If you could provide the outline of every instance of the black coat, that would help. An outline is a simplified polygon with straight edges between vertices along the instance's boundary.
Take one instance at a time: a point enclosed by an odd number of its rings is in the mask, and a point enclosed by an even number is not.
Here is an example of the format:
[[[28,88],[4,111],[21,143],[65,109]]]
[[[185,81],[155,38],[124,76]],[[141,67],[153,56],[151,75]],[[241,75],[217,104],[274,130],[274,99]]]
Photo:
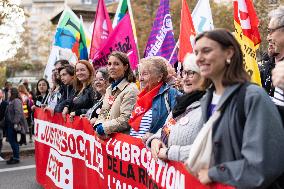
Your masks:
[[[270,96],[274,96],[274,89],[275,89],[272,83],[272,69],[274,69],[275,65],[275,59],[272,57],[270,57],[266,54],[264,54],[262,59],[262,63],[259,67],[260,73],[261,78],[262,86],[266,91],[269,95]]]
[[[4,118],[5,116],[5,112],[8,105],[8,102],[3,100],[0,104],[0,128],[4,128],[5,126]]]
[[[54,111],[57,112],[62,112],[67,103],[68,99],[73,99],[75,95],[75,91],[72,85],[66,85],[65,87],[61,87],[60,94],[61,92],[61,97],[58,102],[56,106],[55,107]]]
[[[34,105],[37,107],[41,107],[41,105],[46,104],[48,103],[46,101],[48,100],[46,100],[48,95],[46,94],[44,97],[40,95],[36,96],[34,101]]]
[[[95,92],[91,85],[88,85],[79,95],[79,91],[76,92],[74,96],[74,98],[70,99],[67,100],[66,103],[65,107],[68,107],[70,113],[71,112],[75,112],[76,116],[77,115],[85,114],[86,113],[88,109],[92,108],[95,103],[101,98],[101,95],[97,92]]]
[[[0,104],[0,120],[2,120],[4,118],[6,109],[8,104],[8,102],[3,100]]]

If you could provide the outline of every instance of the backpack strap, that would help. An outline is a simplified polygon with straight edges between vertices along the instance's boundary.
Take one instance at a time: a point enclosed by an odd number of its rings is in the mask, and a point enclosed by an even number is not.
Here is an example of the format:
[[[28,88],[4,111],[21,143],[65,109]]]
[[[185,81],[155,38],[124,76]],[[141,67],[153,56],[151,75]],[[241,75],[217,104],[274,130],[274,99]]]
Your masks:
[[[252,83],[249,82],[247,82],[243,84],[242,85],[239,89],[238,91],[237,89],[237,111],[238,117],[240,121],[242,128],[244,128],[245,123],[246,119],[246,115],[245,112],[244,107],[246,92],[247,87]]]
[[[221,108],[221,112],[223,112],[224,111],[226,107],[230,102],[233,98],[235,96],[236,96],[237,104],[237,114],[238,118],[240,121],[241,127],[244,128],[245,123],[246,119],[245,110],[244,112],[244,107],[246,92],[247,87],[253,83],[247,82],[242,84],[241,85],[234,93],[230,98],[230,99],[225,102]]]

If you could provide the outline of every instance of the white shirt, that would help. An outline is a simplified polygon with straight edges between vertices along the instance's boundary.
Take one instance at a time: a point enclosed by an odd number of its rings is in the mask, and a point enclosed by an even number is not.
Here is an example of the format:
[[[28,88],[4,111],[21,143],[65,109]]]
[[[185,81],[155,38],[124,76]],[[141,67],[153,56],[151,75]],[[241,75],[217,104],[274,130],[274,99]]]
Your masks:
[[[284,106],[284,94],[283,90],[277,87],[275,87],[274,96],[275,97],[271,97],[273,102],[277,105],[282,106]]]

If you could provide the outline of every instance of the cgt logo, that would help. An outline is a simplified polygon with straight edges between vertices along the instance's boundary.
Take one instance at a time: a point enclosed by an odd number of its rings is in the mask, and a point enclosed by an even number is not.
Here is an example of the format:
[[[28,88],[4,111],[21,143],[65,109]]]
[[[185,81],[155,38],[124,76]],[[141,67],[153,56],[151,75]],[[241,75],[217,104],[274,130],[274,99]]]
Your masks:
[[[51,179],[55,184],[58,187],[66,189],[72,189],[73,187],[73,171],[72,158],[60,155],[57,151],[51,148],[48,160],[48,163],[46,171],[46,175],[51,178]]]
[[[251,29],[250,19],[249,16],[247,7],[245,1],[238,1],[238,6],[239,10],[238,11],[238,15],[242,29]]]

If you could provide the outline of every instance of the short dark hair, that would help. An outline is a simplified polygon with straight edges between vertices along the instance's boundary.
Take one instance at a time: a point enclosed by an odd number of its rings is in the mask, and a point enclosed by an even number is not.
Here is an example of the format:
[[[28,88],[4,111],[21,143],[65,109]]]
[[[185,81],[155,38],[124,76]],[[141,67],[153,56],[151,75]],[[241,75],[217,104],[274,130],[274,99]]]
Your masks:
[[[10,84],[11,86],[11,82],[7,81],[5,82],[5,86],[6,86]]]
[[[74,76],[75,74],[74,67],[71,65],[66,65],[63,67],[59,68],[58,72],[60,73],[61,71],[65,69],[67,73],[71,76]]]
[[[61,64],[62,67],[66,65],[69,65],[69,61],[64,59],[60,60],[57,60],[54,64],[54,66],[58,64]]]
[[[108,56],[110,57],[112,56],[117,58],[122,62],[124,66],[127,65],[128,67],[126,71],[125,70],[125,74],[124,76],[128,82],[136,82],[136,79],[132,70],[131,70],[129,58],[128,58],[127,54],[124,53],[119,51],[114,51]],[[110,78],[110,83],[114,81],[114,79]]]
[[[215,29],[210,31],[206,31],[200,34],[195,38],[195,42],[196,42],[202,38],[205,37],[212,40],[216,42],[220,45],[223,50],[227,49],[232,48],[234,52],[233,56],[232,56],[230,64],[225,64],[227,65],[225,68],[224,74],[222,80],[222,85],[227,86],[239,83],[244,83],[250,80],[250,78],[248,74],[245,69],[243,62],[243,56],[241,48],[239,44],[235,38],[229,31],[225,29],[219,28],[220,29]]]

